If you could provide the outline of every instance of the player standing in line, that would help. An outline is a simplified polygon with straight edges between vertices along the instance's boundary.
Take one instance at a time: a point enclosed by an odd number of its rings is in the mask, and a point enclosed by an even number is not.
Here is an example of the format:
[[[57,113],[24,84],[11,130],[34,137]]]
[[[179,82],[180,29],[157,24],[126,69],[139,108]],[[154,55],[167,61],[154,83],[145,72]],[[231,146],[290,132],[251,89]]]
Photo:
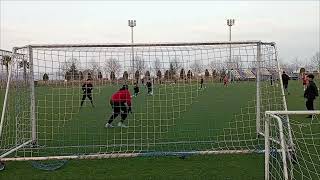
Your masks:
[[[137,83],[135,83],[134,86],[134,95],[132,96],[137,97],[139,93],[139,87]]]
[[[313,80],[314,79],[314,75],[313,74],[309,74],[307,77],[308,83],[307,87],[304,93],[304,98],[306,98],[307,99],[306,104],[307,110],[314,110],[314,101],[317,96],[319,96],[318,88],[317,87]],[[309,115],[308,118],[312,118],[312,115]]]
[[[282,77],[282,81],[285,91],[285,93],[286,91],[289,96],[290,94],[288,90],[288,83],[290,79],[290,78],[285,72],[284,70],[283,73],[281,77]]]
[[[81,104],[80,108],[82,108],[84,101],[86,98],[87,96],[88,98],[91,102],[93,108],[94,106],[92,96],[93,86],[91,82],[91,79],[87,79],[87,80],[82,86],[83,95],[82,97]]]
[[[200,89],[203,89],[204,87],[204,80],[201,76],[200,85]]]
[[[128,89],[128,85],[123,85],[123,87],[121,88],[115,93],[111,96],[110,103],[111,106],[113,111],[106,125],[104,126],[107,128],[111,128],[113,127],[112,123],[115,118],[119,115],[121,116],[121,120],[118,124],[119,127],[127,128],[127,126],[123,124],[127,117],[129,112],[132,113],[131,106],[131,95]]]
[[[148,95],[153,95],[152,88],[152,84],[150,78],[146,83]]]
[[[228,78],[226,74],[223,81],[224,81],[224,86],[226,86],[227,88],[228,84]]]

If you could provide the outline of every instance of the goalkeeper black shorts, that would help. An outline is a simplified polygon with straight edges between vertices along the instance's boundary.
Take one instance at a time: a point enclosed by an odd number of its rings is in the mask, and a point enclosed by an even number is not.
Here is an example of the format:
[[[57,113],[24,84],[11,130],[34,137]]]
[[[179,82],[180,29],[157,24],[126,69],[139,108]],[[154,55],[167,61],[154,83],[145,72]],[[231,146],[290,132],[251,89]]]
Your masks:
[[[112,106],[113,112],[114,114],[127,113],[128,113],[128,109],[124,102],[116,102],[110,101],[110,105]]]

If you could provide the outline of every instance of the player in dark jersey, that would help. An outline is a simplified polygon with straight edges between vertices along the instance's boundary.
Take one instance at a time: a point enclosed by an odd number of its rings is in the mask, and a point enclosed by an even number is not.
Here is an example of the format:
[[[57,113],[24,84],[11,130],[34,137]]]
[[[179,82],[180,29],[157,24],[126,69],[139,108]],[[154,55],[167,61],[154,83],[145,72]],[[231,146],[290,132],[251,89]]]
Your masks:
[[[152,89],[152,85],[151,80],[148,80],[146,84],[147,88],[148,95],[153,95]]]
[[[137,83],[133,84],[135,85],[134,88],[134,97],[137,97],[139,93],[139,87]]]
[[[201,76],[200,85],[200,89],[203,89],[204,87],[204,80]]]
[[[288,96],[290,94],[288,88],[288,83],[290,79],[290,78],[285,72],[284,70],[282,76],[282,81],[284,88],[285,92],[287,92]]]
[[[306,77],[308,78],[308,82],[307,87],[304,93],[304,97],[307,99],[306,104],[307,110],[314,110],[314,101],[319,95],[318,89],[316,85],[313,80],[314,80],[314,75],[312,74],[310,74]],[[312,115],[309,115],[308,118],[312,118]]]
[[[87,80],[82,86],[83,95],[82,98],[81,102],[81,106],[80,108],[82,107],[84,102],[87,96],[88,98],[91,102],[93,108],[94,106],[92,96],[93,86],[91,82],[91,79],[87,79]]]

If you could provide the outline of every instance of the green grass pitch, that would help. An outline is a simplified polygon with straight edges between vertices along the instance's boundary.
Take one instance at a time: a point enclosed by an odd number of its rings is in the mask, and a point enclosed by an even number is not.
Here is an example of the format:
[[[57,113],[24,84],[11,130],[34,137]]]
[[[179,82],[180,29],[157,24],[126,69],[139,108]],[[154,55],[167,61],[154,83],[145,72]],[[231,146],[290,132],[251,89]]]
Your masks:
[[[84,153],[97,152],[140,152],[145,150],[156,151],[200,150],[212,147],[216,148],[223,145],[214,143],[215,139],[209,138],[222,133],[223,128],[228,128],[235,114],[240,113],[240,107],[245,107],[255,96],[255,87],[253,82],[245,82],[224,88],[221,84],[209,85],[197,95],[196,86],[190,86],[191,89],[179,89],[180,94],[175,93],[177,87],[170,89],[170,86],[156,88],[154,95],[160,97],[148,97],[143,87],[141,94],[133,100],[134,108],[134,114],[130,114],[127,122],[130,128],[126,129],[117,128],[111,129],[104,129],[105,120],[109,117],[111,109],[108,100],[111,93],[118,89],[118,86],[95,89],[94,97],[96,108],[92,109],[88,103],[79,111],[78,107],[80,93],[78,89],[64,89],[57,92],[41,87],[37,88],[38,93],[37,98],[37,116],[39,120],[38,135],[40,143],[53,147],[52,151],[48,150],[44,152],[39,151],[37,155],[46,155],[50,153],[63,153],[67,154],[79,151]],[[182,159],[175,157],[147,157],[92,160],[71,160],[61,169],[54,171],[42,171],[31,167],[30,162],[7,162],[5,171],[0,172],[0,179],[250,179],[264,179],[264,154],[249,154],[247,155],[227,155],[193,156]],[[303,91],[300,82],[290,81],[290,94],[287,98],[289,110],[302,110],[306,108],[302,95]],[[95,145],[102,142],[108,145],[102,147],[92,146],[85,148],[71,147],[78,144]],[[178,144],[185,140],[194,141],[194,144]],[[171,145],[162,145],[161,142],[175,142]],[[315,108],[319,109],[319,99],[317,99]],[[62,146],[71,146],[62,150],[57,147]],[[124,144],[130,144],[133,146],[120,146]],[[46,122],[45,119],[56,120]],[[52,96],[59,93],[59,97]],[[4,96],[0,96],[1,103]],[[53,101],[58,97],[60,101]],[[160,114],[162,121],[158,121]],[[200,142],[214,141],[209,143]],[[168,107],[171,109],[162,109]]]

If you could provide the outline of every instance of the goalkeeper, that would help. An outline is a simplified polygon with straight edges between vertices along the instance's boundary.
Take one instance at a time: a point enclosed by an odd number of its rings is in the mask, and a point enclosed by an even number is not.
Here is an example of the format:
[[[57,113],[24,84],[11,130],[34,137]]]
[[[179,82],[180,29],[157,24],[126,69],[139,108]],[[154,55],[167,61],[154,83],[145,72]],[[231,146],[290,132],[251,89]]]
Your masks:
[[[129,112],[132,113],[131,106],[131,95],[128,89],[128,85],[123,85],[123,87],[111,96],[110,103],[113,110],[112,114],[109,119],[109,120],[105,126],[106,128],[110,128],[114,127],[112,125],[113,120],[119,115],[121,115],[121,120],[118,124],[119,127],[127,128],[128,127],[123,124],[126,119]]]
[[[87,79],[87,80],[82,86],[83,95],[82,97],[80,109],[83,105],[84,101],[86,98],[87,96],[88,98],[91,102],[93,108],[94,106],[92,96],[93,84],[92,86],[91,79]]]

